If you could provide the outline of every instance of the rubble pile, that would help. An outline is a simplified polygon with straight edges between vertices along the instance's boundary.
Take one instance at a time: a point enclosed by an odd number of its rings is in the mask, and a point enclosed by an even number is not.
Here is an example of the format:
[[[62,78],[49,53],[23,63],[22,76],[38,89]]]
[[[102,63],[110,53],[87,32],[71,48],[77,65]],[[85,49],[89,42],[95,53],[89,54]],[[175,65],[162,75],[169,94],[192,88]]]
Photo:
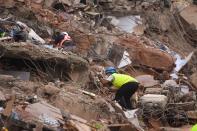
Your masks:
[[[197,6],[188,0],[175,0],[177,1],[166,0],[86,0],[0,0],[0,117],[0,128],[4,131],[38,130],[57,131],[150,131],[181,131],[190,130],[195,131],[197,118],[197,93],[197,82],[196,27],[196,14]],[[140,83],[138,90],[131,98],[132,110],[127,110],[122,107],[115,101],[113,92],[102,83],[101,79],[106,77],[104,70],[107,66],[112,66],[116,67],[119,73],[130,75],[134,77]]]

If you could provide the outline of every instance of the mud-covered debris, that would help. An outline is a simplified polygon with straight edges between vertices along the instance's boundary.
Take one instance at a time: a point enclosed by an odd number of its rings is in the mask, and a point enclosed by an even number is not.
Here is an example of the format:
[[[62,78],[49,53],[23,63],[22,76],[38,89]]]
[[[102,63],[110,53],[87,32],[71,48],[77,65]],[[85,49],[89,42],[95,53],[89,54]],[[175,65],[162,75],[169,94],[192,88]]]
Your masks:
[[[197,90],[197,72],[194,73],[190,76],[191,82]]]
[[[0,87],[3,104],[0,103],[7,113],[3,113],[10,119],[2,119],[8,129],[16,131],[25,130],[57,130],[88,131],[96,129],[125,131],[146,130],[159,130],[176,131],[189,129],[186,125],[193,125],[196,121],[196,90],[192,87],[196,85],[195,64],[196,62],[194,49],[196,41],[196,20],[194,16],[196,7],[187,1],[175,1],[171,3],[167,0],[147,0],[141,1],[133,0],[60,0],[0,0],[0,19],[1,23],[7,21],[5,24],[1,24],[0,27],[5,30],[5,34],[0,34],[0,74]],[[121,65],[118,72],[136,76],[141,85],[145,87],[136,94],[136,99],[134,105],[138,111],[134,110],[135,114],[126,110],[128,118],[125,115],[123,109],[116,106],[115,102],[111,100],[113,93],[103,86],[98,79],[103,74],[103,68],[108,65],[117,67]],[[62,32],[66,30],[76,46],[76,50],[72,51],[73,53],[67,51],[55,50],[52,45],[47,45],[57,32]],[[11,22],[15,22],[14,27],[20,27],[27,29],[25,37],[32,42],[12,42],[14,39],[7,38],[13,30]],[[25,82],[17,78],[17,72],[11,72],[14,71],[25,72],[29,74]],[[14,101],[7,96],[12,96],[11,92],[16,92],[16,100]],[[170,79],[171,72],[177,78],[176,81]],[[126,31],[134,33],[126,33],[115,27],[116,26],[120,27]],[[123,57],[124,52],[128,52],[127,57]],[[2,75],[5,72],[14,76]],[[188,56],[187,59],[181,59],[182,56]],[[38,41],[43,44],[46,40],[46,45],[38,44]],[[102,129],[103,125],[110,129]],[[179,66],[174,68],[175,64]],[[90,96],[95,97],[92,100]],[[120,61],[124,61],[123,65]],[[114,26],[111,23],[115,22]],[[191,52],[194,52],[193,57]]]
[[[46,84],[43,88],[43,94],[45,94],[45,93],[49,95],[55,95],[59,93],[60,91],[61,90],[57,87],[56,87],[54,83],[49,82],[47,86]]]
[[[178,87],[179,86],[175,80],[166,80],[163,84],[162,86],[165,87]]]
[[[3,115],[7,117],[9,117],[11,115],[12,109],[13,108],[16,97],[14,93],[11,98],[7,103],[5,110],[3,111]]]
[[[6,8],[10,8],[14,7],[16,3],[15,2],[14,0],[7,0],[9,1],[0,0],[0,5],[2,5],[6,7]]]
[[[42,103],[37,103],[29,105],[24,108],[23,106],[18,106],[16,107],[16,111],[19,115],[22,121],[27,122],[25,123],[31,122],[31,123],[35,121],[35,122],[39,122],[39,121],[48,127],[54,128],[58,128],[60,125],[60,123],[63,123],[63,119],[61,115],[61,113],[59,109],[54,107],[49,104],[45,102],[40,102]]]
[[[196,43],[197,39],[197,18],[195,16],[197,15],[196,10],[197,12],[197,8],[196,5],[191,5],[185,8],[180,12],[180,16],[183,23],[184,28],[186,32],[185,33],[190,40],[194,42],[194,47],[196,47],[195,41]]]
[[[3,43],[0,43],[0,49],[5,51],[4,57],[14,58],[25,59],[39,60],[44,61],[53,62],[60,65],[65,65],[65,67],[69,65],[71,66],[71,64],[74,68],[81,69],[87,69],[87,61],[80,57],[74,54],[65,52],[62,53],[61,51],[53,50],[38,46],[31,43],[26,43],[23,42],[19,43],[11,43],[7,44]]]
[[[131,37],[127,38],[122,38],[116,41],[116,43],[119,43],[119,46],[114,47],[115,48],[119,51],[115,51],[118,53],[118,58],[123,48],[123,51],[125,46],[130,56],[130,58],[133,64],[138,64],[142,65],[156,69],[167,71],[171,71],[173,69],[174,65],[174,60],[172,56],[166,52],[162,51],[159,49],[144,45],[140,39],[136,37]],[[148,39],[149,40],[145,41],[143,42],[148,44],[146,45],[150,45],[154,44],[153,42]],[[119,47],[117,48],[115,47]]]
[[[160,130],[165,131],[189,131],[191,128],[191,126],[186,126],[184,127],[179,128],[165,127],[160,127]]]
[[[13,86],[13,82],[17,80],[17,79],[10,75],[0,75],[0,85],[3,87],[12,87]]]
[[[152,87],[159,84],[159,81],[155,80],[154,81],[154,77],[150,75],[140,75],[142,76],[137,76],[136,78],[140,83],[142,86],[147,87]]]
[[[197,111],[188,111],[187,114],[188,118],[190,119],[197,120]]]

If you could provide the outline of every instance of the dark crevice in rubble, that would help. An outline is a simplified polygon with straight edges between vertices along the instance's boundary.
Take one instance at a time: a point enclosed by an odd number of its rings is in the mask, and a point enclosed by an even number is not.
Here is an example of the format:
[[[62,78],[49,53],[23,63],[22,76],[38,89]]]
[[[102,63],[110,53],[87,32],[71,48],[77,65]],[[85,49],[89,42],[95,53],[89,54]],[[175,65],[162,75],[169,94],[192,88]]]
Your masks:
[[[65,4],[61,3],[54,3],[53,6],[54,9],[60,11],[66,11],[66,7],[67,7]]]

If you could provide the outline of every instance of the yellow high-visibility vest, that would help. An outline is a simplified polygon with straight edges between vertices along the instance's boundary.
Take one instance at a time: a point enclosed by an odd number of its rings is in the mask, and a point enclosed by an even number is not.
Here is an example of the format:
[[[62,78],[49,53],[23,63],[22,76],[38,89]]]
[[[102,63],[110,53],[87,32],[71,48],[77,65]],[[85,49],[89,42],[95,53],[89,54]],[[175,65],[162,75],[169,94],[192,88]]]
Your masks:
[[[191,131],[197,131],[197,124],[196,124],[192,127]]]
[[[138,82],[136,79],[128,75],[122,74],[113,73],[112,75],[113,77],[113,81],[112,82],[113,86],[114,86],[119,89],[121,86],[129,82]]]

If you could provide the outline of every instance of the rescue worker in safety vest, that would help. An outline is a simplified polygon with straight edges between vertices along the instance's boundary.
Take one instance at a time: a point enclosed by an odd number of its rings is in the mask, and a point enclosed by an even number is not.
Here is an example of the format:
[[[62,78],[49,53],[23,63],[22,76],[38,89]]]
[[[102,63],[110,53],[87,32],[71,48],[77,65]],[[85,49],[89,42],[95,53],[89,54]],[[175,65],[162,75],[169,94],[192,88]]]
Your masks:
[[[134,78],[130,76],[125,74],[121,74],[117,73],[115,68],[113,67],[107,67],[105,70],[105,75],[106,73],[107,77],[106,79],[102,79],[100,78],[101,83],[104,83],[102,84],[110,86],[113,85],[114,87],[115,88],[111,88],[116,91],[115,99],[123,108],[128,109],[132,109],[132,107],[130,99],[132,96],[137,90],[139,85],[138,81]]]

